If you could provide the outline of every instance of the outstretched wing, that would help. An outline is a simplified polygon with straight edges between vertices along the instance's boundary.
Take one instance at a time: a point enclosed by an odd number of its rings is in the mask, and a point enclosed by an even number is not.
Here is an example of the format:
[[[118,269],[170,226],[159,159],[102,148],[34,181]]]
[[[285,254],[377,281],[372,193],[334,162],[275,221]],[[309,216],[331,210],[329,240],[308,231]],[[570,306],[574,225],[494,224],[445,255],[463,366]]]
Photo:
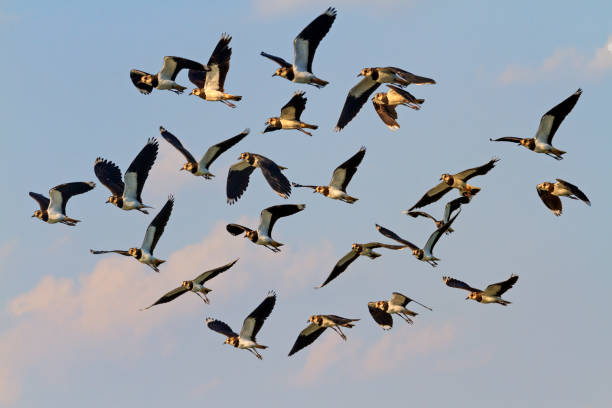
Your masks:
[[[305,204],[288,204],[284,205],[280,205],[269,207],[263,210],[260,215],[260,224],[259,222],[258,232],[263,235],[270,237],[272,232],[273,227],[275,223],[279,218],[289,216],[301,211],[305,208]]]
[[[481,166],[465,170],[457,174],[453,175],[453,177],[466,181],[476,176],[483,175],[487,174],[491,169],[495,167],[496,162],[498,162],[500,158],[493,158],[488,162]]]
[[[137,87],[140,93],[147,95],[150,94],[153,89],[153,86],[140,82],[142,77],[150,74],[146,72],[134,69],[130,70],[130,78],[135,87]]]
[[[320,42],[330,29],[336,17],[336,10],[330,6],[325,12],[316,18],[307,26],[302,30],[294,40],[294,63],[298,70],[303,71],[312,72],[312,62],[317,48]]]
[[[252,311],[244,321],[240,334],[240,337],[254,341],[257,335],[267,318],[271,313],[275,305],[276,299],[276,295],[272,290],[265,299],[260,304],[257,308]]]
[[[471,199],[467,196],[461,196],[452,200],[446,204],[445,209],[443,220],[444,224],[448,223],[453,212],[460,208],[462,204],[468,204]]]
[[[372,102],[376,112],[385,125],[391,130],[396,130],[400,128],[400,126],[397,121],[396,121],[398,117],[397,112],[394,105],[382,104],[378,103]]]
[[[126,171],[124,177],[125,183],[124,192],[124,196],[128,197],[135,198],[142,203],[141,194],[145,183],[151,169],[157,157],[159,145],[155,138],[149,138],[146,144],[134,159]]]
[[[239,259],[235,259],[235,260],[225,265],[204,272],[196,277],[193,281],[198,284],[201,285],[207,281],[226,271],[232,267]]]
[[[393,325],[393,321],[392,316],[388,313],[376,307],[376,302],[368,302],[368,309],[372,317],[376,322],[384,330],[390,330]]]
[[[403,213],[414,218],[416,218],[420,216],[423,217],[429,218],[433,220],[435,222],[437,221],[434,217],[429,214],[425,212],[419,211],[409,211],[405,210],[407,211],[403,211]]]
[[[419,85],[428,84],[436,84],[436,81],[430,78],[419,76],[406,71],[399,68],[393,67],[385,67],[384,70],[388,70],[392,72],[404,80],[400,85],[405,86],[411,84]]]
[[[519,276],[515,275],[511,275],[511,277],[504,281],[489,285],[483,292],[483,295],[496,296],[500,296],[504,294],[508,290],[513,287],[513,285],[518,281]]]
[[[588,205],[591,206],[590,201],[588,198],[577,186],[570,183],[566,181],[560,179],[556,179],[561,185],[563,187],[571,191],[571,193],[584,202]]]
[[[443,280],[446,285],[450,287],[466,290],[470,292],[481,292],[481,290],[474,288],[462,281],[449,277],[443,277]]]
[[[552,194],[545,190],[542,190],[538,188],[537,189],[538,194],[545,206],[553,212],[556,216],[560,216],[562,213],[562,203],[559,197]]]
[[[190,81],[200,89],[204,88],[205,87],[207,74],[206,71],[190,70],[188,72],[188,77]]]
[[[49,204],[50,200],[46,197],[38,193],[33,192],[29,192],[29,196],[36,200],[39,205],[41,210],[44,211],[48,209]]]
[[[146,310],[156,305],[167,303],[175,299],[185,293],[189,291],[190,290],[182,286],[180,286],[170,291],[165,294],[152,304],[149,306],[140,310]]]
[[[184,58],[172,56],[165,56],[162,68],[159,73],[159,76],[164,79],[168,79],[174,81],[179,72],[183,69],[187,69],[201,71],[205,71],[209,69],[202,64],[195,61]]]
[[[437,185],[426,192],[422,198],[414,205],[408,210],[411,211],[416,208],[420,208],[428,205],[432,203],[437,201],[453,188],[449,186],[443,182]]]
[[[347,269],[349,265],[359,257],[359,253],[353,250],[351,250],[337,262],[330,274],[327,278],[318,288],[322,288],[337,277]]]
[[[65,214],[67,202],[72,196],[82,194],[89,191],[95,187],[95,182],[70,182],[72,183],[67,183],[56,186],[49,190],[49,194],[50,200],[48,208],[58,212],[61,211],[62,214]]]
[[[182,154],[186,159],[189,163],[197,164],[196,160],[193,156],[182,144],[178,138],[164,128],[164,127],[160,126],[159,130],[163,138],[168,142]]]
[[[317,325],[312,323],[301,331],[293,346],[288,355],[288,357],[292,355],[311,344],[324,332],[326,328]]]
[[[251,173],[253,172],[255,168],[245,161],[240,161],[229,168],[226,186],[227,203],[231,205],[237,201],[241,197],[248,186]]]
[[[282,173],[278,165],[271,160],[266,158],[263,156],[255,154],[261,170],[268,183],[273,190],[286,200],[291,193],[291,185],[289,181]]]
[[[227,224],[226,229],[229,233],[235,236],[248,232],[252,231],[252,230],[248,228],[238,224]]]
[[[419,249],[417,246],[406,240],[400,237],[392,231],[386,228],[381,226],[378,224],[376,224],[376,228],[380,233],[388,238],[392,239],[401,243],[409,247],[413,250]]]
[[[488,140],[495,142],[510,142],[520,144],[522,138],[507,136],[509,137],[502,137],[497,139],[493,139],[491,138]]]
[[[279,118],[289,120],[295,120],[299,121],[301,115],[305,108],[307,99],[303,96],[305,92],[299,91],[295,92],[290,101],[281,108],[281,114]]]
[[[366,149],[363,145],[359,151],[335,169],[333,173],[332,178],[330,182],[330,186],[337,188],[345,192],[347,187],[357,170],[357,168],[363,159],[366,153]]]
[[[279,57],[268,54],[262,51],[260,55],[272,60],[278,64],[282,67],[288,68],[292,66],[292,65],[283,59]]]
[[[108,188],[114,196],[119,197],[123,196],[124,186],[121,171],[115,163],[98,157],[94,163],[94,171],[100,182]]]
[[[216,332],[224,335],[227,337],[237,337],[238,335],[225,323],[219,320],[214,319],[210,318],[206,318],[206,325],[212,330]]]
[[[207,168],[223,153],[241,141],[245,137],[249,134],[250,130],[248,128],[243,131],[237,135],[219,143],[210,147],[206,152],[200,161],[200,165],[201,165]]]
[[[148,227],[146,231],[144,239],[141,248],[152,254],[156,245],[164,231],[172,211],[174,202],[174,197],[170,195],[167,201],[160,211],[155,217]]]
[[[112,253],[116,253],[125,256],[131,256],[128,251],[122,250],[96,250],[90,249],[90,253],[95,255],[99,254]]]
[[[358,113],[373,92],[377,89],[380,84],[369,77],[365,77],[349,91],[339,118],[334,130],[337,132],[343,129]]]
[[[543,143],[550,144],[558,128],[567,115],[569,114],[577,102],[583,91],[579,88],[576,92],[554,107],[542,116],[538,130],[536,134],[535,139]]]
[[[225,33],[223,33],[212,54],[208,62],[209,71],[206,74],[205,87],[204,85],[205,90],[215,90],[223,92],[225,79],[230,66],[230,58],[233,50],[228,45],[232,38],[232,37]]]
[[[460,210],[456,215],[441,227],[435,230],[430,236],[423,249],[423,250],[426,255],[433,256],[433,249],[436,244],[442,235],[449,229],[456,218],[460,214]]]

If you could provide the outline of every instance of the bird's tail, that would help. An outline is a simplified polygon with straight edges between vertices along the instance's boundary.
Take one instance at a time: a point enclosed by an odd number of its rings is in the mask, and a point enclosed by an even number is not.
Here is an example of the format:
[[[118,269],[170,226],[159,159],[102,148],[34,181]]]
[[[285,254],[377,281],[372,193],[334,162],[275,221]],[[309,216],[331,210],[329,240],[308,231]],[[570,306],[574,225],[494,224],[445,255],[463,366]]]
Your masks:
[[[501,305],[506,306],[512,302],[504,300],[502,299],[500,299],[495,302]]]
[[[300,125],[302,128],[315,129],[315,130],[319,128],[318,127],[317,125],[313,125],[301,122]]]
[[[355,203],[355,202],[359,199],[351,196],[349,196],[348,195],[344,197],[344,201],[351,204]]]
[[[164,260],[158,259],[154,259],[153,262],[153,264],[157,267],[163,263],[167,262]]]
[[[321,87],[327,86],[326,85],[330,82],[326,81],[325,81],[315,77],[315,78],[312,79],[312,82],[318,86]]]
[[[225,94],[225,98],[230,100],[239,101],[242,99],[242,96],[235,95]]]
[[[66,223],[71,224],[75,224],[81,221],[79,220],[68,217],[66,217],[63,221]]]
[[[553,147],[552,146],[551,153],[553,154],[559,158],[562,158],[562,155],[566,153],[565,151],[560,150]]]
[[[256,343],[254,347],[260,349],[267,349],[268,347],[268,346],[257,344]]]
[[[476,195],[481,189],[481,188],[468,185],[466,185],[466,190],[463,194],[463,195],[468,197]]]

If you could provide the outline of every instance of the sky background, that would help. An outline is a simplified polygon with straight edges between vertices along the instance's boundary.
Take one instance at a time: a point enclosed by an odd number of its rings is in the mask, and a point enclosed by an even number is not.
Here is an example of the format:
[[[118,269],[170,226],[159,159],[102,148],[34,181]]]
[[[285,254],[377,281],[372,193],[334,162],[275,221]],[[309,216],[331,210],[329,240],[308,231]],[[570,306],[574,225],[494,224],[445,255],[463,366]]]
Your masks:
[[[610,298],[610,191],[607,187],[611,175],[610,98],[612,87],[612,2],[560,3],[556,2],[348,1],[257,0],[253,1],[133,2],[0,2],[3,153],[0,254],[0,404],[13,407],[62,406],[66,407],[236,405],[309,407],[315,404],[363,407],[391,403],[419,406],[501,406],[608,407],[612,404]],[[168,261],[157,275],[135,260],[112,255],[94,257],[87,250],[138,247],[152,217],[103,204],[110,192],[95,179],[93,164],[98,155],[116,162],[123,171],[161,124],[173,133],[198,157],[211,145],[251,127],[251,134],[214,163],[212,182],[177,171],[185,159],[160,137],[160,153],[143,191],[144,201],[159,209],[171,192],[176,198],[174,212],[154,254]],[[442,238],[434,251],[442,260],[435,270],[404,252],[386,251],[376,260],[360,258],[342,275],[322,290],[315,290],[354,242],[388,241],[374,230],[377,222],[422,246],[433,229],[431,221],[402,215],[442,174],[481,165],[496,156],[502,159],[488,175],[472,180],[482,191],[454,222],[455,233]],[[222,32],[231,34],[233,53],[225,91],[244,96],[236,109],[161,90],[144,97],[131,84],[128,74],[131,67],[157,73],[165,54],[207,61]],[[334,168],[364,145],[368,151],[347,192],[360,199],[353,207],[297,188],[286,202],[272,192],[258,171],[243,197],[233,207],[225,204],[225,172],[242,151],[258,152],[285,166],[288,179],[305,184],[327,184]],[[408,88],[416,97],[426,99],[421,112],[399,107],[400,130],[391,133],[379,120],[369,101],[342,133],[332,132],[348,92],[362,67],[389,65],[437,80],[437,85]],[[331,83],[323,90],[270,77],[278,65],[258,55],[262,50],[291,60],[293,37],[331,4],[339,10],[337,19],[317,50],[313,72]],[[223,337],[203,326],[206,316],[221,319],[239,331],[243,319],[273,289],[279,293],[276,306],[257,338],[265,346],[263,361],[223,344]],[[488,139],[506,136],[533,137],[542,114],[580,88],[584,93],[555,136],[555,146],[568,152],[561,161]],[[27,191],[43,193],[60,182],[97,181],[95,190],[70,200],[67,214],[83,221],[76,227],[44,224],[29,217],[37,207]],[[286,245],[278,255],[224,231],[230,221],[256,227],[261,208],[284,203],[306,203],[305,211],[278,222],[273,235]],[[396,290],[433,308],[433,313],[414,305],[419,314],[411,327],[396,319],[393,330],[384,333],[369,316],[366,302],[386,299]],[[361,319],[344,342],[331,331],[289,359],[287,354],[309,316],[317,312]],[[238,264],[210,283],[210,306],[190,294],[143,312],[138,311],[181,282],[239,257]],[[467,293],[444,286],[441,277],[448,274],[481,288],[513,274],[521,275],[517,285],[503,296],[514,303],[506,308],[463,300]],[[311,138],[294,130],[260,134],[268,117],[275,116],[296,90],[305,90],[308,101],[302,120],[320,125]],[[535,185],[560,177],[581,187],[593,204],[563,199],[564,215],[557,218],[540,202]],[[424,209],[439,217],[453,193]],[[192,89],[185,71],[176,81]]]

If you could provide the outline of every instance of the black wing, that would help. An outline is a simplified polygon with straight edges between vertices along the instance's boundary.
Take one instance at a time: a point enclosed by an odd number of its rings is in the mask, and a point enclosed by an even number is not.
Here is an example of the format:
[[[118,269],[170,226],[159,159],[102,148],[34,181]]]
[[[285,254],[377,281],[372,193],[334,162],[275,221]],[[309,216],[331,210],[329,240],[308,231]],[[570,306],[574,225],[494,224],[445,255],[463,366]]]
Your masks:
[[[206,75],[206,71],[189,70],[188,73],[188,77],[191,82],[199,88],[201,89],[205,87]]]
[[[142,246],[143,249],[148,249],[148,252],[152,254],[156,245],[164,231],[172,211],[174,202],[174,198],[171,194],[164,206],[155,217],[147,229]]]
[[[325,12],[316,18],[307,26],[302,30],[294,40],[294,57],[295,65],[301,68],[305,63],[307,72],[312,72],[312,62],[317,48],[320,42],[329,31],[336,17],[336,9],[329,7]]]
[[[449,277],[443,277],[443,280],[446,285],[450,287],[466,290],[472,292],[481,292],[481,290],[474,288],[462,281]]]
[[[285,205],[280,205],[269,207],[263,210],[260,215],[260,221],[258,229],[259,232],[270,237],[272,232],[273,227],[275,223],[279,218],[289,216],[301,211],[305,208],[305,204],[287,204]]]
[[[226,229],[229,233],[235,236],[248,232],[252,231],[252,230],[248,228],[238,224],[227,224]]]
[[[44,211],[48,209],[50,199],[38,193],[33,192],[29,192],[29,196],[36,200],[39,205],[41,210]]]
[[[271,313],[275,305],[276,299],[276,295],[272,290],[265,299],[245,318],[240,334],[241,337],[250,339],[254,342],[257,335],[264,323]]]
[[[167,78],[173,81],[175,81],[177,74],[183,69],[187,69],[201,71],[205,71],[209,69],[202,64],[195,61],[184,58],[173,56],[164,56],[164,62],[162,68],[158,74],[163,78]]]
[[[291,185],[289,181],[282,173],[278,165],[271,160],[257,154],[255,155],[258,160],[259,166],[264,176],[272,189],[283,198],[287,199],[291,192]]]
[[[481,166],[465,170],[457,174],[453,175],[453,177],[466,181],[476,176],[483,175],[487,174],[491,169],[495,167],[496,162],[498,162],[500,158],[493,158],[488,162]]]
[[[49,191],[50,201],[49,205],[53,207],[59,202],[61,202],[61,210],[62,214],[65,214],[66,206],[67,202],[72,196],[82,194],[91,190],[95,187],[95,183],[91,182],[72,182],[59,185],[54,187]]]
[[[335,323],[339,325],[346,325],[355,326],[350,324],[353,322],[358,321],[360,320],[358,319],[354,319],[346,318],[335,315],[325,315],[323,316],[329,319]]]
[[[226,271],[232,267],[239,259],[237,259],[227,264],[204,272],[196,277],[193,281],[201,285],[207,281]]]
[[[307,100],[304,96],[304,91],[295,92],[290,101],[281,108],[281,119],[291,120],[295,120],[299,121],[301,115],[305,108]]]
[[[392,295],[392,299],[391,297],[390,303],[395,304],[399,304],[405,307],[408,303],[413,302],[429,310],[433,310],[431,308],[421,303],[402,294],[397,292],[393,292]]]
[[[386,104],[375,103],[374,101],[372,102],[376,112],[385,125],[391,130],[396,130],[400,128],[400,126],[397,121],[398,116],[396,111],[395,106]]]
[[[488,140],[495,142],[510,142],[520,144],[522,138],[515,137],[511,137],[507,136],[509,137],[502,137],[497,139],[493,139],[491,138]]]
[[[554,107],[542,116],[536,136],[536,138],[550,145],[554,136],[558,128],[567,115],[569,114],[577,102],[582,93],[582,89],[578,89],[576,92]]]
[[[140,93],[145,94],[145,95],[150,94],[153,89],[153,87],[144,83],[140,81],[143,76],[150,75],[146,72],[138,70],[132,69],[130,72],[130,78],[135,87],[137,87]]]
[[[429,218],[433,220],[435,222],[437,221],[434,217],[429,214],[425,212],[419,211],[404,211],[405,214],[414,218],[416,218],[420,216],[423,217]]]
[[[518,281],[519,276],[515,275],[511,275],[511,277],[504,281],[489,285],[483,292],[484,295],[496,296],[500,296],[504,294],[508,290],[513,287],[513,285]]]
[[[119,197],[123,196],[124,186],[121,171],[115,163],[98,157],[94,163],[94,171],[100,182],[108,188],[114,196]]]
[[[95,255],[99,254],[112,253],[116,253],[125,256],[131,256],[128,251],[122,250],[96,250],[90,249],[90,253]]]
[[[426,84],[436,84],[436,81],[430,78],[415,75],[402,69],[394,67],[386,67],[382,70],[388,70],[394,73],[398,76],[404,80],[399,85],[404,86],[411,84],[421,85]]]
[[[368,309],[372,317],[376,322],[384,330],[390,330],[393,325],[393,321],[392,316],[388,313],[376,307],[376,302],[368,302]]]
[[[179,151],[179,152],[183,154],[187,161],[194,164],[198,164],[196,160],[193,156],[182,144],[178,138],[164,128],[164,127],[160,126],[159,130],[163,138]]]
[[[142,203],[141,195],[145,182],[154,163],[157,157],[159,145],[155,138],[149,138],[147,144],[145,145],[134,159],[126,171],[125,176],[124,175],[126,185],[125,192],[128,193],[128,189],[133,190],[135,186],[135,197]],[[134,193],[134,191],[130,191],[129,193]]]
[[[413,250],[419,249],[417,246],[406,240],[405,240],[390,230],[377,224],[376,225],[376,229],[383,235],[388,238],[392,239],[401,243],[409,247]]]
[[[560,216],[562,213],[562,203],[559,197],[552,194],[545,190],[542,190],[538,188],[537,189],[538,194],[545,206],[553,212],[556,216]]]
[[[228,46],[232,38],[232,37],[225,33],[223,33],[212,54],[208,62],[208,66],[210,70],[206,75],[208,81],[210,86],[206,87],[207,88],[216,89],[223,92],[224,84],[228,70],[229,72],[231,53],[232,55],[232,49]]]
[[[566,181],[559,179],[555,179],[563,186],[571,191],[573,195],[574,195],[579,199],[586,203],[586,204],[590,206],[591,204],[589,199],[588,198],[577,186],[570,183]]]
[[[282,67],[288,68],[292,67],[292,64],[289,63],[283,59],[279,57],[274,56],[270,54],[268,54],[262,51],[260,54],[260,55],[272,60],[279,64]]]
[[[240,161],[229,168],[226,187],[227,203],[231,205],[237,201],[241,197],[248,186],[251,173],[253,172],[255,168],[245,161]]]
[[[433,256],[433,251],[434,247],[442,235],[449,229],[456,218],[460,214],[460,210],[455,216],[442,226],[434,231],[430,236],[428,240],[423,248],[425,254],[432,254]]]
[[[426,192],[422,198],[414,205],[408,210],[411,211],[416,208],[420,208],[428,205],[439,200],[441,198],[447,193],[453,189],[449,186],[443,182],[437,185]]]
[[[365,77],[349,91],[339,118],[334,130],[339,131],[343,129],[357,114],[373,92],[378,88],[380,84],[368,77]]]
[[[219,143],[210,147],[207,151],[202,158],[200,162],[207,168],[223,153],[241,141],[245,137],[250,133],[250,129],[246,128],[244,131],[237,135]]]
[[[339,189],[345,191],[352,178],[356,172],[359,165],[363,159],[366,153],[366,149],[363,145],[359,151],[350,158],[343,163],[334,170],[330,185]]]
[[[189,291],[190,290],[182,286],[180,286],[168,292],[161,297],[155,302],[149,306],[140,310],[146,310],[156,305],[170,302],[183,294]]]
[[[239,335],[233,331],[227,324],[219,320],[209,318],[206,319],[206,324],[210,329],[226,336],[227,337],[236,337]]]
[[[468,204],[470,201],[470,197],[466,196],[462,196],[452,200],[446,204],[445,209],[443,220],[443,223],[448,223],[453,212],[460,208],[462,204]]]
[[[322,288],[323,287],[333,280],[347,269],[349,265],[359,257],[359,253],[353,250],[351,250],[337,262],[330,274],[327,278],[318,288]]]
[[[293,346],[288,355],[289,356],[293,355],[300,350],[311,344],[325,331],[326,327],[321,327],[313,323],[312,323],[301,331]]]

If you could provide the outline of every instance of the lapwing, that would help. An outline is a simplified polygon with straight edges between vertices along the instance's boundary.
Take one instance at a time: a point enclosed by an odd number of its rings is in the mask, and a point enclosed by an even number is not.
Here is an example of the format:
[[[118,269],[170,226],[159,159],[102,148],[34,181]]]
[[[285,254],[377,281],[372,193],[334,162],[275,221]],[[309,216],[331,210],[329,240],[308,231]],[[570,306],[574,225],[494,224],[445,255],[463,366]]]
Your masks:
[[[37,218],[47,223],[51,224],[60,223],[71,226],[75,226],[80,220],[71,218],[66,215],[66,206],[67,202],[72,196],[85,193],[89,191],[95,187],[95,183],[91,182],[72,182],[59,185],[54,187],[49,190],[49,198],[34,192],[29,192],[30,197],[37,201],[41,209],[34,211],[32,217]]]
[[[285,245],[271,238],[271,234],[275,223],[279,218],[289,216],[301,211],[305,208],[305,204],[287,204],[269,207],[261,211],[259,225],[257,230],[252,230],[247,227],[237,224],[228,224],[225,229],[231,234],[235,236],[242,234],[252,242],[258,245],[261,245],[269,249],[273,252],[281,252],[279,247]]]
[[[147,215],[148,211],[144,209],[153,207],[144,204],[141,196],[143,188],[152,167],[157,157],[159,144],[155,138],[149,138],[147,143],[134,159],[128,168],[124,176],[124,181],[122,181],[121,171],[116,164],[108,160],[98,157],[94,163],[94,171],[100,182],[108,188],[112,194],[105,203],[111,203],[121,209],[126,211],[135,209]]]
[[[413,324],[413,320],[410,318],[418,315],[417,313],[405,308],[411,301],[431,311],[432,309],[420,303],[397,292],[393,292],[390,300],[384,301],[368,302],[368,309],[373,319],[380,325],[383,330],[390,330],[393,326],[392,314],[396,314],[406,322],[411,325]]]
[[[240,334],[236,334],[227,324],[219,320],[208,318],[206,320],[206,324],[210,329],[226,336],[227,338],[224,343],[240,349],[246,349],[257,357],[261,361],[262,357],[256,349],[265,349],[268,347],[257,343],[256,336],[267,318],[271,313],[274,307],[276,300],[276,294],[271,291],[258,307],[249,314],[244,321],[241,329]]]
[[[347,194],[346,189],[355,173],[365,154],[366,148],[362,146],[360,150],[334,170],[330,183],[326,186],[303,185],[295,183],[291,183],[295,187],[303,187],[313,189],[313,193],[319,193],[329,198],[339,200],[351,204],[358,200],[358,199]]]
[[[237,107],[232,103],[227,100],[240,101],[243,96],[232,95],[224,92],[224,84],[230,65],[230,59],[232,50],[228,45],[232,38],[224,32],[211,55],[207,65],[208,69],[207,71],[196,70],[190,69],[188,73],[190,81],[196,85],[196,88],[191,91],[190,95],[195,95],[207,101],[219,101],[232,108]]]
[[[557,183],[549,182],[544,182],[537,185],[537,191],[542,201],[556,216],[560,216],[562,212],[562,205],[560,197],[563,196],[573,199],[578,199],[590,206],[591,204],[587,196],[576,186],[566,181],[557,178]]]
[[[401,213],[403,213],[414,218],[420,217],[418,216],[429,218],[433,221],[437,228],[441,228],[444,224],[448,223],[453,212],[460,208],[461,204],[468,204],[472,199],[468,196],[461,196],[457,198],[452,200],[446,204],[444,214],[442,220],[438,220],[431,215],[425,212],[421,211],[413,211],[405,210]],[[448,234],[454,232],[454,229],[448,228],[445,233]]]
[[[190,69],[202,71],[208,70],[208,68],[200,63],[185,58],[170,56],[165,56],[162,68],[157,74],[153,75],[146,72],[134,69],[130,70],[130,77],[133,83],[142,94],[150,94],[154,88],[160,90],[169,90],[177,94],[183,93],[186,88],[180,85],[175,82],[176,77],[182,69]]]
[[[517,282],[519,276],[515,275],[511,275],[510,278],[504,281],[489,285],[485,290],[476,289],[461,281],[450,277],[443,277],[443,280],[446,285],[450,287],[466,290],[470,292],[470,293],[466,299],[471,299],[481,303],[497,303],[504,306],[512,303],[501,298],[501,296]]]
[[[406,248],[408,245],[392,245],[374,242],[364,244],[354,243],[350,252],[349,252],[338,261],[325,281],[319,286],[314,289],[322,288],[337,277],[347,269],[350,264],[360,256],[366,256],[373,260],[382,255],[372,250],[379,248],[385,248],[395,250],[400,250]]]
[[[257,168],[259,168],[270,186],[275,192],[283,198],[287,199],[291,193],[291,185],[289,181],[280,171],[287,168],[278,166],[275,162],[259,154],[244,152],[237,158],[241,161],[231,166],[228,173],[226,188],[227,201],[230,205],[234,203],[241,197],[248,187],[250,175]]]
[[[427,263],[434,267],[438,265],[437,263],[440,259],[433,255],[433,249],[439,239],[451,226],[454,221],[461,211],[458,211],[457,214],[441,227],[435,230],[430,236],[425,245],[422,249],[408,241],[400,237],[392,231],[377,224],[376,225],[377,230],[383,235],[389,238],[399,242],[410,248],[412,251],[414,256],[419,260]]]
[[[235,136],[210,147],[198,162],[194,157],[182,144],[175,136],[164,128],[160,126],[160,132],[163,138],[178,150],[188,161],[178,170],[185,170],[196,176],[201,176],[208,180],[216,176],[209,171],[210,165],[222,154],[239,142],[251,132],[248,128],[239,134]]]
[[[140,248],[131,248],[127,251],[123,250],[89,250],[93,254],[116,253],[125,256],[131,256],[135,258],[140,262],[148,266],[156,272],[159,272],[158,266],[166,261],[153,256],[153,252],[158,241],[163,233],[172,211],[174,202],[174,197],[169,195],[167,202],[151,222],[146,231],[143,242]]]
[[[432,79],[418,76],[398,68],[392,67],[365,68],[357,75],[365,77],[359,83],[352,88],[349,92],[337,123],[334,130],[339,131],[343,129],[357,114],[373,92],[383,83],[387,83],[396,84],[402,87],[412,84],[435,84],[436,82]]]
[[[576,104],[583,91],[579,88],[576,92],[544,114],[541,119],[535,138],[502,137],[497,139],[490,139],[490,141],[499,141],[516,143],[525,147],[528,149],[537,153],[543,153],[557,160],[563,160],[562,155],[567,153],[552,146],[552,140],[557,130],[564,119],[571,111]]]
[[[202,273],[192,280],[184,281],[183,280],[182,285],[166,293],[151,305],[141,310],[146,310],[156,305],[167,303],[188,292],[193,292],[207,304],[210,302],[207,296],[207,294],[213,290],[204,286],[204,283],[210,280],[231,268],[238,260],[238,258],[230,263]]]
[[[340,327],[350,328],[354,327],[354,322],[361,320],[359,319],[349,319],[334,315],[313,315],[308,319],[307,323],[310,323],[305,329],[301,331],[288,355],[290,356],[311,344],[324,332],[326,328],[330,328],[336,332],[345,342],[347,338],[341,330]]]
[[[294,129],[310,136],[313,135],[309,132],[305,131],[304,128],[317,130],[318,126],[306,123],[301,121],[300,117],[305,108],[307,99],[303,96],[304,92],[300,90],[299,92],[295,92],[289,102],[282,107],[280,117],[272,117],[267,120],[266,124],[267,126],[262,133],[270,132],[283,129]]]
[[[424,99],[418,99],[408,92],[392,85],[387,85],[390,89],[385,93],[383,92],[375,94],[372,100],[374,108],[380,118],[391,131],[401,128],[397,121],[398,116],[395,108],[399,105],[407,106],[414,110],[419,110],[422,103],[424,103]]]
[[[495,167],[495,163],[500,160],[497,158],[493,158],[487,163],[481,166],[465,170],[459,173],[451,175],[446,173],[441,175],[440,179],[442,182],[432,188],[414,205],[407,211],[411,211],[416,208],[420,208],[437,201],[454,188],[458,189],[462,196],[466,196],[470,198],[479,192],[482,189],[467,184],[467,181],[474,177],[487,174],[491,169]]]
[[[293,42],[294,48],[294,60],[292,65],[283,59],[266,53],[262,51],[260,55],[270,59],[279,64],[280,66],[272,76],[279,76],[296,83],[301,83],[310,84],[320,88],[326,86],[328,82],[317,78],[312,72],[312,63],[317,48],[320,42],[330,29],[336,17],[336,10],[330,6],[325,12],[316,18],[300,32]]]

